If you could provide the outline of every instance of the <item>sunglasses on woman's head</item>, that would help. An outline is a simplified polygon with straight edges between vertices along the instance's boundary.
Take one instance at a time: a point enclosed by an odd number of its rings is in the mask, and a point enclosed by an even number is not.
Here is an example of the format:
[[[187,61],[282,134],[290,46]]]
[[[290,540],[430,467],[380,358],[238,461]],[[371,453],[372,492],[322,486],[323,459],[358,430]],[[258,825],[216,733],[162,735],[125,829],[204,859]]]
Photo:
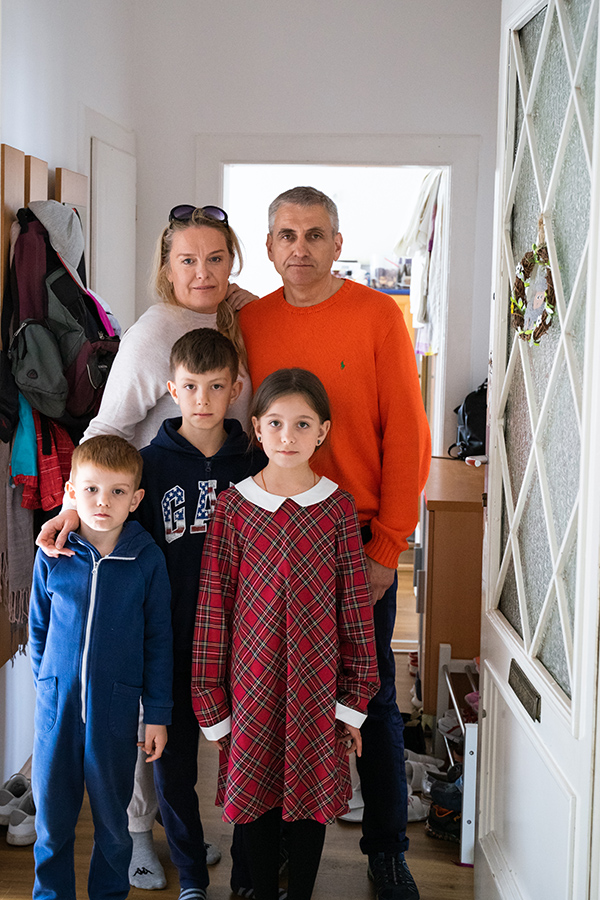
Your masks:
[[[206,206],[201,208],[197,208],[191,205],[177,205],[170,211],[169,218],[169,222],[178,221],[187,221],[192,218],[197,209],[201,212],[204,217],[213,219],[228,226],[228,217],[226,212],[221,208],[214,206]]]

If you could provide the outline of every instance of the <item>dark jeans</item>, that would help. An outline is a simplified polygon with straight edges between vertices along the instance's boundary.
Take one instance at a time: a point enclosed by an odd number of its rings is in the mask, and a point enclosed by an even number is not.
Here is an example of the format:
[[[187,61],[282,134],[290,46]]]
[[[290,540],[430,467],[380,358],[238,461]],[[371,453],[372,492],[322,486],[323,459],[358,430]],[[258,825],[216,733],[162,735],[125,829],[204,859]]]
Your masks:
[[[396,703],[395,664],[391,643],[396,614],[397,576],[394,582],[374,607],[374,621],[380,684],[380,688],[367,707],[368,716],[361,729],[362,739],[362,754],[357,763],[365,806],[362,826],[363,834],[360,844],[363,853],[396,852],[408,849],[406,834],[407,814],[407,789],[404,759],[403,720]]]
[[[190,688],[191,676],[187,674],[174,673],[172,723],[168,728],[168,740],[161,758],[154,762],[154,777],[159,807],[173,863],[178,869],[181,888],[201,887],[206,888],[209,883],[203,830],[200,818],[198,800],[196,792],[199,727],[192,706]]]

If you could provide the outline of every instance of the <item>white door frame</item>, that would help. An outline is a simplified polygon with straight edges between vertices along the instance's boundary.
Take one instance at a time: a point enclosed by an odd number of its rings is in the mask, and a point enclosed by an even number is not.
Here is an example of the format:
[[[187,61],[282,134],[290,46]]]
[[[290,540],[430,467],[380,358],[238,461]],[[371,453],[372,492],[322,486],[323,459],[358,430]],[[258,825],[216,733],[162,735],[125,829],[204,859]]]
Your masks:
[[[196,136],[196,203],[222,202],[224,165],[236,163],[294,163],[344,165],[405,166],[448,166],[450,171],[449,186],[450,199],[448,220],[450,229],[448,303],[442,323],[441,350],[436,363],[435,407],[432,415],[433,451],[434,455],[445,455],[448,446],[456,440],[456,418],[453,409],[486,373],[472,372],[471,352],[474,322],[477,318],[477,304],[481,305],[482,296],[471,276],[477,269],[475,255],[481,139],[477,136],[463,135],[268,134],[205,134]],[[267,234],[266,209],[262,226]]]
[[[596,350],[600,336],[600,317],[597,313],[600,284],[598,257],[600,250],[600,112],[599,105],[600,64],[596,68],[596,105],[592,168],[590,238],[587,311],[586,364],[583,386],[577,580],[585,602],[579,604],[573,636],[573,658],[577,661],[572,708],[557,695],[545,698],[552,715],[568,724],[571,736],[578,740],[581,753],[571,761],[574,768],[587,765],[594,797],[574,793],[554,761],[561,748],[546,746],[542,736],[540,755],[553,771],[580,838],[576,849],[574,836],[569,854],[573,867],[571,896],[577,900],[598,896],[600,884],[600,807],[595,801],[600,795],[600,751],[596,737],[598,717],[598,607],[600,552],[600,468],[597,461],[600,436],[600,361]],[[506,271],[502,242],[504,235],[504,211],[507,183],[506,153],[512,153],[512,137],[506,130],[508,110],[514,103],[515,77],[507,78],[511,31],[519,29],[548,4],[548,0],[503,0],[500,64],[497,177],[495,207],[493,286],[497,298],[492,316],[490,345],[492,350],[490,422],[497,422],[500,399],[497,381],[503,381],[508,319],[504,311],[511,274]],[[495,793],[488,774],[494,771],[494,746],[482,747],[479,801],[479,809],[487,811],[480,817],[476,861],[476,899],[486,900],[522,897],[513,873],[508,870],[493,832],[488,832]],[[494,583],[500,560],[501,494],[500,460],[496,446],[490,448],[491,465],[488,474],[489,513],[486,525],[484,556],[484,615],[493,635],[516,649],[515,637],[503,617],[495,608]],[[525,713],[521,714],[509,688],[505,688],[507,672],[495,670],[483,658],[484,678],[494,683],[497,697],[508,703],[528,739],[539,741],[539,732]],[[533,665],[525,673],[540,684],[549,677],[542,667]],[[534,795],[520,798],[528,806],[537,802]],[[486,716],[495,716],[494,708],[486,708]]]

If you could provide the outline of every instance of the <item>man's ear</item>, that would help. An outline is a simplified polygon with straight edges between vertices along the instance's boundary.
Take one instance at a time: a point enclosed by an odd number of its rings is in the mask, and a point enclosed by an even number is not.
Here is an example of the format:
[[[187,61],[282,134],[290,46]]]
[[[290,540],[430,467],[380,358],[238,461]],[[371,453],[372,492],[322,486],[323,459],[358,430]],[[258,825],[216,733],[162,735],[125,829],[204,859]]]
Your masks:
[[[242,382],[238,380],[232,386],[230,398],[229,405],[233,404],[239,397],[241,393],[243,386]]]
[[[267,252],[270,260],[273,261],[272,251],[273,239],[272,234],[268,233],[266,241]]]
[[[133,495],[130,507],[130,512],[133,512],[139,505],[145,494],[145,490],[140,488]]]
[[[334,240],[335,251],[334,254],[334,260],[338,259],[342,251],[343,239],[342,235],[339,232],[335,235]]]
[[[167,387],[169,392],[172,398],[177,405],[179,405],[178,399],[177,390],[175,383],[171,381],[167,381]]]
[[[75,501],[76,499],[75,489],[73,484],[71,481],[67,481],[65,485],[65,489],[68,495],[70,500]]]

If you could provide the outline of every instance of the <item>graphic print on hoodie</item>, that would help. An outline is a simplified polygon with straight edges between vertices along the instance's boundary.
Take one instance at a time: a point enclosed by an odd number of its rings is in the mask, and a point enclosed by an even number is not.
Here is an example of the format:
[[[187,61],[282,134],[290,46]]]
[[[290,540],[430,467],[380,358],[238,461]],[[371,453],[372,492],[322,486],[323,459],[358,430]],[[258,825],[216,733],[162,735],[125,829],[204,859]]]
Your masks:
[[[223,424],[228,437],[218,452],[211,457],[206,457],[179,433],[181,418],[164,420],[157,435],[148,446],[141,450],[144,466],[141,487],[147,491],[134,516],[150,533],[165,555],[172,591],[172,616],[175,671],[185,673],[191,670],[191,655],[202,551],[208,525],[214,511],[217,495],[227,488],[260,471],[267,463],[262,451],[253,447],[237,419],[226,419]]]

